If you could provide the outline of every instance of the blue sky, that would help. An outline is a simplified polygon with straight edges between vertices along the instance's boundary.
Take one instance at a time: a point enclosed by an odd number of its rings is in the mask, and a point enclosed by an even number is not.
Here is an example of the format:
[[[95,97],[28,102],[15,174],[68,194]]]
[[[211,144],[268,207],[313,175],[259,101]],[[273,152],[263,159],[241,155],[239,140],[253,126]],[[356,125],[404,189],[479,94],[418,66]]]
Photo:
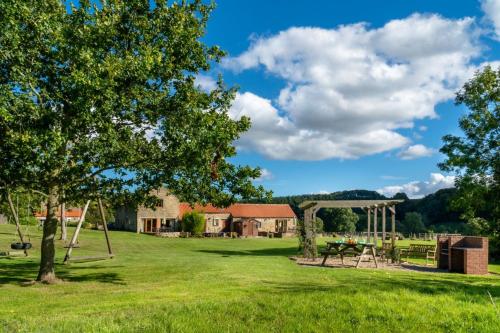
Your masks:
[[[394,1],[342,1],[256,0],[248,1],[220,0],[209,22],[205,42],[218,45],[229,53],[229,57],[211,71],[199,77],[200,85],[209,89],[218,73],[222,73],[227,84],[240,86],[240,90],[231,112],[232,117],[251,116],[254,126],[237,142],[239,153],[233,162],[262,167],[266,171],[258,183],[280,195],[328,192],[352,189],[382,190],[386,195],[402,190],[415,198],[453,184],[453,176],[442,174],[436,164],[444,158],[438,151],[442,136],[449,133],[460,134],[457,122],[464,109],[453,104],[453,94],[476,69],[500,59],[500,0],[473,1],[416,0]]]

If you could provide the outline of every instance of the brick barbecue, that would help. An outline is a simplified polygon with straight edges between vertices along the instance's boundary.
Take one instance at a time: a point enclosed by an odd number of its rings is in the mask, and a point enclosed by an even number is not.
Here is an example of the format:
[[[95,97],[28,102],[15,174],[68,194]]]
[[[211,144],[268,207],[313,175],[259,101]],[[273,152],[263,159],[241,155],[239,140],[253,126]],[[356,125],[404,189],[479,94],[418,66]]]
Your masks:
[[[438,261],[438,267],[442,269],[447,269],[451,272],[458,272],[466,274],[474,274],[481,275],[488,274],[488,237],[462,236],[446,236],[444,237],[438,237],[437,245]]]

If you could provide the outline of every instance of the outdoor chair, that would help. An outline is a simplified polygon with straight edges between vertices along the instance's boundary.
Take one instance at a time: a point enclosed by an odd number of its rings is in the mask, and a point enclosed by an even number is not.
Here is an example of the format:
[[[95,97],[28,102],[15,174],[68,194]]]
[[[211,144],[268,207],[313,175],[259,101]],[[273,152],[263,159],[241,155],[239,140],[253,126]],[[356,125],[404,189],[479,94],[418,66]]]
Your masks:
[[[392,248],[392,244],[387,242],[383,242],[385,243],[382,243],[382,247],[379,252],[380,256],[380,260],[383,261],[389,262],[389,259],[391,255]]]

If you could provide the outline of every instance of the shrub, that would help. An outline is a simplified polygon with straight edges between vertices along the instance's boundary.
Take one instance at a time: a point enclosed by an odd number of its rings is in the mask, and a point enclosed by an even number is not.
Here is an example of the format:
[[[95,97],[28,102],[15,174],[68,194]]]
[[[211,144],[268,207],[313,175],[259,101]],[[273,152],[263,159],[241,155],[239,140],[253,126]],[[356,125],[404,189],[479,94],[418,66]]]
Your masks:
[[[92,229],[93,227],[93,225],[91,223],[87,222],[83,222],[82,224],[82,228],[87,229]]]
[[[194,211],[192,212],[185,213],[182,219],[182,230],[185,232],[190,232],[192,235],[197,236],[201,236],[204,230],[205,224],[205,218],[203,214]]]
[[[34,225],[38,225],[39,223],[37,219],[33,216],[24,216],[26,217],[21,217],[19,223],[22,225],[29,225],[33,226]]]
[[[316,233],[322,233],[324,230],[324,223],[322,219],[318,217],[316,217],[316,226],[315,224],[316,229]]]

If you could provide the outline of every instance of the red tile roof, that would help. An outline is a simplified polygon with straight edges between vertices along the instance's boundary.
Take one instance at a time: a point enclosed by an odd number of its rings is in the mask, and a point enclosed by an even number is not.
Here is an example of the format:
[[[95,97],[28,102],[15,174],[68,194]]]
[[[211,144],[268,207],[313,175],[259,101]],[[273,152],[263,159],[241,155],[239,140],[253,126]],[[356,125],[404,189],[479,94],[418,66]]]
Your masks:
[[[230,213],[226,210],[229,208],[219,208],[215,207],[211,204],[204,206],[197,204],[192,208],[189,203],[180,203],[179,208],[179,217],[182,218],[185,213],[193,211],[193,210],[199,212],[217,214],[221,214]]]
[[[80,218],[80,217],[82,213],[82,209],[80,208],[72,208],[66,210],[65,215],[66,218]],[[43,212],[35,212],[34,215],[35,217],[40,218],[45,218],[47,213],[46,211],[41,211]],[[57,217],[60,217],[60,210],[58,210],[56,214]]]
[[[295,218],[296,216],[291,207],[287,204],[236,204],[229,207],[232,217],[248,218],[252,217],[259,218]]]
[[[236,218],[295,218],[296,215],[288,204],[245,204],[237,203],[225,208],[217,208],[212,205],[202,206],[196,204],[193,210],[188,203],[180,203],[180,211],[179,216],[182,217],[187,212],[194,210],[210,214],[222,214],[227,213]]]

